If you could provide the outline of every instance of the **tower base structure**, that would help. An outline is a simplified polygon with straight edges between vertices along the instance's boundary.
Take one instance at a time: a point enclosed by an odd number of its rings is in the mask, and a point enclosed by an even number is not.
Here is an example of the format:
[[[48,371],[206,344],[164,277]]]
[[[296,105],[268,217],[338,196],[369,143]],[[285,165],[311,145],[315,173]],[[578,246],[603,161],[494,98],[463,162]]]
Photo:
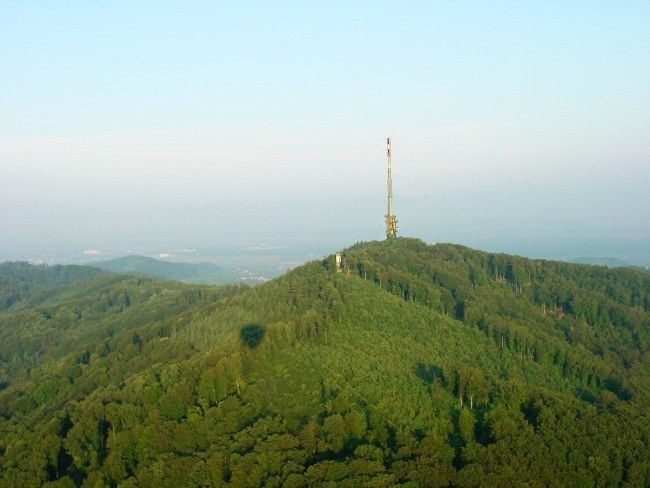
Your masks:
[[[385,215],[386,229],[386,236],[388,239],[397,237],[397,217],[394,215]]]

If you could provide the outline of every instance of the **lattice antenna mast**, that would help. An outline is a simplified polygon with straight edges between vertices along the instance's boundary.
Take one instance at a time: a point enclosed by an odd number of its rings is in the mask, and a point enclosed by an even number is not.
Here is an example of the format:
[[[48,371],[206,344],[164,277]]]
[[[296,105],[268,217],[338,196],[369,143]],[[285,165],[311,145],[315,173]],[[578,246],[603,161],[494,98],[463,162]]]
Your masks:
[[[391,149],[390,138],[387,138],[387,149],[388,171],[387,185],[388,199],[388,212],[385,216],[386,226],[386,238],[393,238],[397,236],[397,217],[393,215],[392,208],[392,186],[391,163]]]

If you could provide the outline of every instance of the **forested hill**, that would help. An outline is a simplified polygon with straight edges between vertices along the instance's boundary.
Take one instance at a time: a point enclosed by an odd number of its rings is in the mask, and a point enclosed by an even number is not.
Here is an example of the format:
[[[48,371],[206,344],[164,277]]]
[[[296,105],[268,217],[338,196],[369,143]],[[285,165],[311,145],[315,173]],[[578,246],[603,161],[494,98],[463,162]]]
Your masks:
[[[646,358],[650,334],[650,273],[633,269],[610,269],[600,266],[589,266],[523,258],[502,254],[490,254],[455,245],[443,244],[429,246],[419,240],[402,239],[354,246],[343,254],[347,270],[374,282],[384,289],[403,298],[452,317],[483,332],[501,347],[539,362],[553,360],[565,369],[594,373],[597,361],[627,369]],[[649,389],[640,389],[639,393],[650,393]]]
[[[232,273],[213,263],[187,263],[164,261],[144,256],[131,255],[104,261],[93,262],[88,265],[118,273],[139,274],[159,278],[182,281],[188,283],[221,284],[237,281]]]
[[[13,306],[33,306],[51,298],[56,298],[68,287],[103,274],[100,270],[89,267],[73,265],[66,266],[58,265],[34,265],[24,262],[2,262],[0,266],[0,311],[6,310]]]
[[[648,356],[650,321],[650,276],[638,271],[540,261],[481,252],[455,245],[428,245],[416,240],[403,238],[355,245],[343,251],[343,272],[336,273],[333,257],[302,266],[271,282],[253,288],[192,286],[125,276],[100,275],[50,301],[32,304],[19,300],[0,315],[0,484],[10,486],[527,486],[648,486],[650,482],[650,367]]]

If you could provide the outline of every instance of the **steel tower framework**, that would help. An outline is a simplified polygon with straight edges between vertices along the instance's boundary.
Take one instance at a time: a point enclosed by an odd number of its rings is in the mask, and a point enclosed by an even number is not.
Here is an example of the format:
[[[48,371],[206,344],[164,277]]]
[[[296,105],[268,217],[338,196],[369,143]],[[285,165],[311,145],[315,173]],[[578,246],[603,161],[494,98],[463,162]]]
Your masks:
[[[387,139],[387,150],[388,172],[387,184],[388,198],[388,212],[385,216],[386,228],[386,236],[388,239],[397,237],[397,217],[393,215],[392,206],[392,186],[391,163],[391,147],[390,136]]]

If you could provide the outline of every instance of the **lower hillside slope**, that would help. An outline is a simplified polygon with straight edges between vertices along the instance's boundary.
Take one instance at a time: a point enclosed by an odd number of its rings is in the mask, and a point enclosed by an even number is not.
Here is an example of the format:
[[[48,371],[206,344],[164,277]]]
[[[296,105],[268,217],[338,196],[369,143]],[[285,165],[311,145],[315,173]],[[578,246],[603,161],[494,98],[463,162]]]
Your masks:
[[[195,287],[195,299],[181,307],[182,285],[172,284],[180,292],[160,290],[143,301],[141,306],[171,311],[148,321],[146,316],[98,341],[92,335],[79,347],[18,370],[1,393],[0,478],[9,486],[395,486],[508,486],[512,485],[643,486],[650,484],[648,400],[648,279],[645,274],[495,255],[449,245],[429,246],[413,239],[359,244],[343,251],[344,271],[336,274],[332,258],[308,264],[255,289]],[[5,313],[0,318],[22,325],[15,314]],[[44,395],[40,390],[45,382],[54,386]],[[154,305],[164,295],[167,305]],[[161,281],[141,286],[163,286]]]

